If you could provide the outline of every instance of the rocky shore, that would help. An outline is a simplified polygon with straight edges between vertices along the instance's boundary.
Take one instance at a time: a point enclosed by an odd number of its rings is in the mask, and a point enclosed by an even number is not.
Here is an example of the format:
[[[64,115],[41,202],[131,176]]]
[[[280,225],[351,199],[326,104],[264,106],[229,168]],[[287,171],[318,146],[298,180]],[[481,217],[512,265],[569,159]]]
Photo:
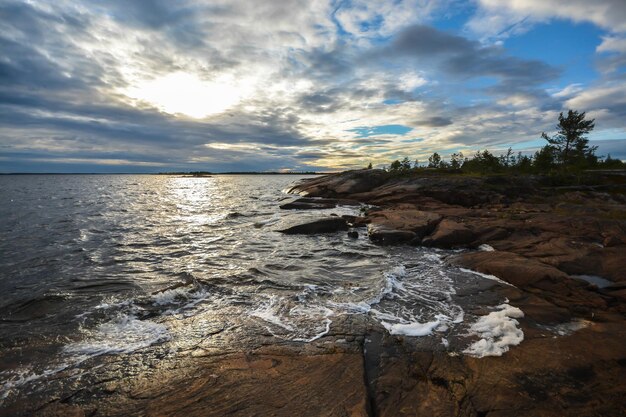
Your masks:
[[[378,244],[402,244],[464,250],[445,259],[452,264],[497,277],[513,286],[490,289],[504,295],[525,313],[521,323],[525,336],[524,342],[500,358],[451,357],[441,352],[404,352],[390,359],[376,379],[376,415],[506,416],[519,415],[624,415],[626,410],[620,398],[626,393],[626,353],[625,340],[626,286],[626,178],[623,173],[605,173],[599,185],[558,187],[546,184],[546,178],[501,176],[487,177],[469,177],[457,175],[431,175],[391,178],[381,170],[362,170],[333,175],[303,182],[289,191],[306,197],[292,203],[319,203],[314,197],[357,201],[371,206],[360,217],[345,217],[346,224]],[[549,328],[562,328],[559,337],[550,337],[544,331]],[[428,364],[415,371],[416,365],[424,361]],[[395,382],[382,389],[389,377]]]
[[[444,262],[500,278],[463,283],[455,298],[460,305],[478,315],[486,315],[503,298],[524,314],[517,316],[524,340],[501,356],[478,357],[456,353],[454,338],[449,349],[427,337],[394,336],[368,322],[363,315],[339,316],[325,336],[310,343],[280,341],[262,333],[249,343],[240,335],[217,329],[214,335],[171,360],[157,352],[137,366],[142,372],[107,375],[87,386],[65,388],[54,400],[31,398],[28,407],[4,410],[11,415],[21,415],[26,408],[37,416],[134,415],[169,416],[475,416],[626,416],[626,344],[626,189],[623,176],[607,177],[602,186],[552,187],[539,178],[491,177],[465,177],[457,175],[430,175],[392,178],[380,170],[363,170],[309,179],[293,187],[291,192],[302,196],[282,205],[284,210],[360,205],[362,216],[329,216],[282,230],[289,234],[349,233],[351,237],[365,237],[380,245],[409,245],[456,249]]]

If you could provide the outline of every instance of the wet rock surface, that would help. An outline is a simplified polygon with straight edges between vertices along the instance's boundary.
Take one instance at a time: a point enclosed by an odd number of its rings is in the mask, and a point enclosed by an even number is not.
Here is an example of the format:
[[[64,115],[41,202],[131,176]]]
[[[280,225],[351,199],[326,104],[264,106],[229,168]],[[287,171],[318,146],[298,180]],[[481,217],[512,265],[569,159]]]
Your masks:
[[[296,234],[308,234],[331,233],[343,230],[348,230],[348,226],[346,220],[340,217],[330,217],[316,220],[298,225],[293,226],[279,231],[282,233],[291,235]]]
[[[323,198],[325,199],[313,198],[299,198],[291,202],[280,205],[280,209],[295,210],[308,210],[325,209],[334,208],[338,206],[357,206],[361,203],[355,200],[343,199],[331,199]]]
[[[624,415],[626,410],[620,399],[626,392],[626,386],[618,382],[626,376],[626,349],[620,341],[624,338],[626,263],[626,184],[612,184],[610,194],[601,187],[546,187],[540,179],[500,177],[489,178],[439,177],[392,178],[380,184],[380,173],[373,173],[371,187],[362,186],[367,172],[351,173],[326,179],[318,178],[314,184],[300,183],[295,191],[317,196],[338,195],[378,206],[359,221],[368,224],[368,235],[373,242],[383,244],[406,244],[470,250],[448,257],[449,263],[496,277],[513,285],[496,289],[526,314],[521,321],[525,335],[524,342],[502,357],[482,358],[448,355],[433,349],[407,349],[405,339],[403,346],[377,350],[376,370],[367,373],[375,376],[368,387],[375,415],[481,416]],[[580,279],[578,275],[598,276],[611,283],[602,288]],[[339,178],[359,175],[361,183],[352,190]],[[388,337],[379,337],[383,345],[392,343]],[[341,189],[332,184],[344,184]]]
[[[345,198],[379,206],[356,218],[331,217],[292,227],[288,233],[317,234],[348,230],[349,226],[367,225],[369,237],[374,243],[422,245],[464,249],[444,261],[494,277],[463,282],[453,299],[470,315],[485,316],[504,300],[525,312],[519,322],[525,340],[501,356],[479,358],[461,354],[469,334],[449,334],[446,345],[431,337],[401,337],[358,316],[341,316],[324,336],[307,344],[280,340],[262,334],[250,341],[240,338],[236,329],[216,329],[215,336],[170,356],[165,351],[146,360],[141,372],[117,371],[113,363],[91,384],[63,386],[55,400],[34,398],[4,410],[4,415],[75,416],[226,416],[272,415],[277,416],[625,416],[626,341],[626,243],[626,201],[620,193],[545,189],[531,179],[439,177],[390,179],[376,169],[316,178],[293,187],[292,192],[318,197]],[[613,283],[603,289],[573,277],[580,274],[597,275]],[[327,204],[317,199],[303,204]],[[216,347],[217,338],[226,342]]]

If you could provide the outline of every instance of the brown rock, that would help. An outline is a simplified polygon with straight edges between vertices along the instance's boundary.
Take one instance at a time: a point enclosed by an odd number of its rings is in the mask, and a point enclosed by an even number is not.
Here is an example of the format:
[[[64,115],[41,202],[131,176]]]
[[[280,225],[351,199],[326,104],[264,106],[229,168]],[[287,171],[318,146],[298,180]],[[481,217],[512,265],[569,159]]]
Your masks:
[[[321,219],[312,222],[293,226],[283,230],[278,231],[285,234],[307,234],[330,233],[336,232],[342,230],[348,230],[348,226],[346,220],[340,217],[331,217],[327,218]]]
[[[607,303],[601,296],[591,290],[590,286],[586,283],[572,279],[566,274],[553,266],[515,254],[507,252],[495,251],[497,252],[480,252],[466,253],[450,258],[451,263],[484,273],[496,276],[514,285],[519,288],[537,295],[557,306],[567,308],[577,314],[584,314],[591,313],[593,309],[607,309]]]
[[[334,416],[367,417],[369,406],[364,381],[362,353],[347,353],[309,355],[287,350],[276,354],[233,354],[215,358],[195,358],[170,369],[161,368],[150,374],[143,374],[125,381],[125,389],[101,398],[91,398],[98,402],[97,415],[112,416],[184,416],[188,417],[249,416]],[[35,415],[46,416],[80,416],[80,408],[67,406],[48,406]]]
[[[440,214],[412,209],[405,209],[403,210],[381,210],[370,213],[368,217],[372,225],[377,225],[383,228],[390,230],[409,231],[414,233],[416,237],[421,238],[430,233],[436,226],[442,218]]]
[[[387,175],[384,171],[376,169],[358,170],[324,176],[306,180],[292,187],[288,192],[314,197],[332,197],[366,192],[380,185],[386,181]]]
[[[434,232],[423,240],[422,244],[426,246],[432,246],[444,248],[449,248],[463,246],[471,242],[475,239],[475,234],[464,225],[453,220],[447,219],[443,219],[437,226]]]
[[[453,263],[480,272],[496,276],[514,285],[522,288],[536,283],[543,280],[552,281],[561,279],[570,279],[565,273],[552,266],[509,252],[495,251],[497,252],[479,252],[465,253],[454,257],[449,260]]]
[[[373,223],[368,224],[368,235],[371,241],[380,244],[388,245],[409,242],[415,239],[417,235],[413,232],[408,230],[400,230],[391,228],[386,225],[387,224]]]

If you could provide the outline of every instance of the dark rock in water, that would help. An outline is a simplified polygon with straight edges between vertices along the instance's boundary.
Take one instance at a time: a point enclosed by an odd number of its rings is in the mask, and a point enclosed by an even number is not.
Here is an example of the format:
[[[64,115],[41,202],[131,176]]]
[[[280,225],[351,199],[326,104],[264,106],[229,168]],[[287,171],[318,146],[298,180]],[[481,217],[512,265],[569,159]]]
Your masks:
[[[400,230],[391,228],[385,224],[373,223],[368,226],[368,234],[371,241],[379,244],[388,245],[409,242],[415,239],[417,235],[413,232],[408,230]]]
[[[356,231],[350,231],[347,233],[348,237],[355,238],[355,239],[359,237],[359,233]]]
[[[427,246],[434,246],[444,248],[449,248],[463,246],[474,240],[475,234],[464,225],[455,221],[448,219],[443,219],[437,226],[437,227],[433,233],[422,241],[422,245]]]
[[[339,205],[350,206],[357,206],[361,204],[358,201],[346,199],[334,199],[304,198],[300,198],[293,201],[279,206],[282,209],[298,209],[302,210],[311,209],[325,209],[334,208]]]
[[[347,222],[342,217],[332,217],[321,219],[311,222],[290,227],[279,232],[287,234],[307,234],[330,233],[336,232],[342,230],[348,230]]]

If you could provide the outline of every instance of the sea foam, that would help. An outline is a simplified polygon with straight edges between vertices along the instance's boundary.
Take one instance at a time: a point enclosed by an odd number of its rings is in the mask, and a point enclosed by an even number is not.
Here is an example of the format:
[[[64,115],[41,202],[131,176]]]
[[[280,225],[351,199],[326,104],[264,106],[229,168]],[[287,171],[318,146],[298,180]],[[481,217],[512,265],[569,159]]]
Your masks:
[[[509,346],[514,346],[519,344],[523,341],[524,337],[523,331],[516,326],[520,323],[515,319],[524,317],[524,313],[520,309],[505,303],[497,306],[497,310],[479,318],[479,320],[471,326],[469,334],[479,336],[481,339],[470,345],[463,353],[480,358],[487,356],[500,356],[509,350]]]
[[[133,315],[121,314],[113,320],[101,324],[94,330],[90,332],[90,337],[82,341],[69,344],[64,347],[64,352],[71,355],[85,355],[85,359],[91,357],[107,354],[130,353],[135,351],[170,339],[169,333],[165,325],[146,320],[140,320]]]

